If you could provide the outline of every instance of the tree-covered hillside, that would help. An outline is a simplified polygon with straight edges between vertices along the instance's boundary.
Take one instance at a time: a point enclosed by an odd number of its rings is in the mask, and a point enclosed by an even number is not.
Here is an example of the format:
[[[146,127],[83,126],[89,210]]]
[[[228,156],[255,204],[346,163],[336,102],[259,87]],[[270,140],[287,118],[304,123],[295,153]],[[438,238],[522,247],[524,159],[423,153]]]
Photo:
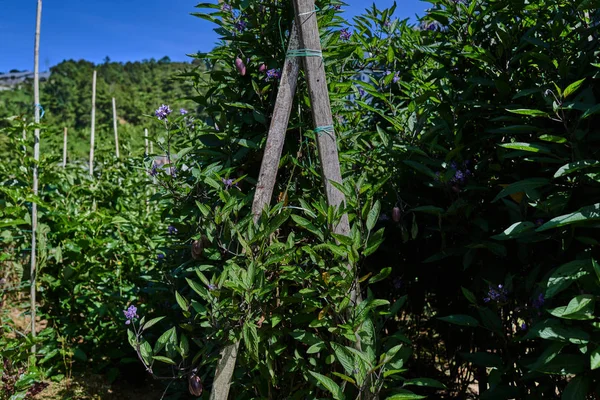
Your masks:
[[[112,137],[112,97],[116,100],[120,131],[129,139],[123,142],[124,147],[142,142],[142,134],[146,121],[144,115],[151,114],[160,104],[164,103],[193,112],[197,109],[197,104],[187,98],[198,95],[192,85],[183,78],[179,79],[176,75],[195,69],[204,69],[204,64],[200,62],[191,63],[171,62],[167,56],[161,59],[122,63],[112,62],[107,58],[103,64],[97,65],[83,60],[77,61],[71,60],[65,61],[51,68],[49,79],[41,83],[41,104],[44,110],[43,124],[53,127],[46,133],[62,143],[62,128],[67,127],[73,140],[69,143],[70,153],[75,152],[74,156],[82,156],[89,150],[86,148],[91,119],[92,85],[93,70],[97,69],[96,122],[96,131],[102,145],[102,136]],[[15,115],[33,115],[33,83],[26,81],[12,90],[0,92],[0,118]]]

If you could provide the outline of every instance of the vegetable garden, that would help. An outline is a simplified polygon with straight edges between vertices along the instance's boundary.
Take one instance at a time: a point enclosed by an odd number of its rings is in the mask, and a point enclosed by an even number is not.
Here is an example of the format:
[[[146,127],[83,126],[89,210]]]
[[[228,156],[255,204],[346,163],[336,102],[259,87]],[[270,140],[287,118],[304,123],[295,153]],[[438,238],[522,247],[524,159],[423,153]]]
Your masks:
[[[600,103],[599,4],[586,0],[435,0],[417,25],[394,17],[395,8],[380,10],[374,5],[352,21],[343,19],[343,3],[331,0],[262,1],[233,0],[216,4],[199,4],[196,16],[212,22],[222,40],[211,53],[193,55],[198,61],[175,76],[196,94],[182,98],[156,98],[156,109],[134,117],[136,137],[121,139],[121,156],[115,158],[113,142],[100,144],[91,176],[86,159],[78,155],[62,166],[62,136],[44,134],[62,129],[18,115],[0,119],[0,249],[0,301],[3,334],[0,338],[0,399],[48,398],[373,399],[588,399],[600,397],[600,323],[594,309],[600,292]],[[289,119],[282,122],[281,158],[275,158],[272,196],[268,194],[265,207],[256,207],[275,124],[281,106],[289,107]],[[92,395],[75,391],[76,384],[92,377],[115,387],[123,383],[153,384],[152,393]],[[29,262],[36,255],[37,331],[31,331]],[[315,91],[320,83],[329,95],[331,126],[321,119]],[[342,180],[330,179],[326,166],[332,159],[326,143],[333,143]],[[308,21],[317,22],[321,49],[306,45]],[[31,253],[32,207],[38,209],[37,252]],[[41,128],[42,159],[34,161],[32,132]],[[143,129],[150,128],[154,153],[141,148]],[[33,165],[39,168],[39,194],[32,195]],[[289,103],[279,100],[287,87],[291,90]],[[63,381],[57,395],[47,391]],[[343,199],[337,207],[332,194]]]

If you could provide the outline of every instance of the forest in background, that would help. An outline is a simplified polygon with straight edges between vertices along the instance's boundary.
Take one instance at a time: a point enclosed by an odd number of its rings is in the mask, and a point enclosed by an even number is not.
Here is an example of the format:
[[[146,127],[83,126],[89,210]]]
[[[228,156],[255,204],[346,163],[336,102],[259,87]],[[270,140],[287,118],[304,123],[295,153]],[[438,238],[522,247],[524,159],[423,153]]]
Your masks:
[[[143,128],[149,128],[151,136],[154,133],[147,117],[158,107],[157,98],[178,109],[183,108],[195,115],[198,107],[193,99],[198,93],[184,75],[192,71],[201,72],[205,70],[205,63],[195,59],[193,63],[173,62],[167,57],[157,60],[150,60],[123,63],[113,62],[107,57],[104,63],[96,65],[91,62],[83,60],[66,60],[50,68],[50,78],[41,82],[40,88],[41,104],[44,111],[42,122],[49,127],[44,133],[48,140],[42,141],[42,151],[58,154],[62,152],[63,127],[67,127],[69,131],[69,158],[83,158],[89,151],[89,137],[91,121],[92,83],[93,70],[97,70],[96,114],[96,128],[97,142],[100,150],[113,147],[112,97],[116,99],[119,133],[125,151],[138,152],[143,149]],[[28,79],[11,90],[0,91],[0,118],[16,115],[30,115],[34,106],[32,81]]]

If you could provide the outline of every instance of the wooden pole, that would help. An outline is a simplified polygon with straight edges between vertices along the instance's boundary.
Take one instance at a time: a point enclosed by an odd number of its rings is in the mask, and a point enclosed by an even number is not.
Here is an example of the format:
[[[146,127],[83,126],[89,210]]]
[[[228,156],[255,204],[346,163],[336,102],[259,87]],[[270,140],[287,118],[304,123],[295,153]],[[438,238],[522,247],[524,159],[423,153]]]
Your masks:
[[[149,152],[149,147],[148,134],[148,130],[147,127],[144,131],[145,143],[145,156],[148,156]]]
[[[117,123],[116,102],[114,97],[112,98],[113,114],[113,121],[114,131],[115,141],[116,157],[119,158],[119,147],[118,136]]]
[[[95,113],[96,91],[96,85],[97,73],[94,69],[93,75],[92,98],[91,122],[90,152],[89,169],[90,176],[93,176],[94,147],[95,139]]]
[[[270,204],[274,187],[291,111],[296,90],[300,64],[297,57],[288,57],[284,65],[272,118],[255,193],[252,208],[254,223],[258,222],[264,208]],[[216,370],[209,400],[227,400],[238,353],[240,342],[237,341],[222,348]],[[298,31],[294,23],[291,30],[290,40],[288,46],[288,51],[298,49]]]
[[[66,167],[67,159],[67,148],[68,134],[67,127],[64,127],[63,142],[63,165],[62,163],[63,168]]]
[[[311,103],[311,109],[315,128],[332,127],[333,123],[324,64],[322,57],[303,57],[305,71]],[[331,128],[318,133],[317,140],[318,154],[321,166],[324,186],[328,205],[339,206],[346,202],[343,193],[333,186],[330,182],[342,183],[335,131]],[[300,43],[301,48],[321,51],[321,46],[319,32],[315,10],[314,0],[294,0]],[[341,220],[333,229],[335,233],[347,236],[350,231],[348,218],[345,213]]]
[[[30,270],[31,280],[30,292],[31,310],[31,332],[32,336],[36,337],[36,292],[37,274],[36,265],[37,259],[36,238],[38,221],[37,204],[34,200],[32,203],[32,229],[31,260]],[[36,125],[39,124],[40,117],[39,71],[39,51],[41,23],[42,0],[38,0],[37,5],[36,26],[34,48],[34,97],[35,107],[34,116]],[[36,127],[34,133],[34,153],[33,180],[33,192],[34,196],[38,196],[38,179],[39,177],[38,164],[40,152],[40,130]],[[36,347],[34,344],[31,349],[32,353],[36,352]]]

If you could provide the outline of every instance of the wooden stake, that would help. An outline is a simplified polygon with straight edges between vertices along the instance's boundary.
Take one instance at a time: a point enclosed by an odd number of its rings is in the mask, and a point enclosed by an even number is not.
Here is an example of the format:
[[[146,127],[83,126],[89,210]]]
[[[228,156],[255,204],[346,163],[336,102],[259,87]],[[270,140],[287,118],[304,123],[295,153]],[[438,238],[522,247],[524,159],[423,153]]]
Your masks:
[[[96,92],[96,85],[97,73],[94,69],[93,75],[92,98],[91,122],[90,152],[89,169],[90,176],[93,176],[94,147],[95,139],[95,114]]]
[[[66,167],[67,159],[67,137],[68,133],[67,131],[67,127],[64,127],[63,142],[63,165],[62,163],[63,168]]]
[[[145,156],[148,156],[149,152],[149,147],[148,134],[148,130],[147,127],[144,131],[145,143]]]
[[[264,208],[270,204],[274,186],[276,181],[277,173],[293,103],[293,98],[296,90],[300,64],[297,57],[291,57],[286,59],[283,69],[274,110],[263,157],[252,208],[254,223],[258,222]],[[209,400],[227,400],[238,353],[240,342],[237,341],[222,348],[216,370]],[[288,51],[298,49],[298,31],[294,22],[291,31],[290,40],[288,46]]]
[[[112,98],[113,114],[113,123],[114,129],[115,143],[116,157],[119,158],[119,147],[118,136],[117,123],[116,102],[114,97]]]
[[[31,254],[30,277],[31,284],[30,288],[31,314],[31,332],[32,336],[36,337],[36,292],[37,274],[36,265],[37,259],[36,238],[38,221],[37,204],[34,200],[32,204],[32,235]],[[35,123],[39,125],[40,115],[39,72],[39,53],[41,22],[42,0],[37,0],[37,7],[36,25],[34,51],[34,95],[35,109],[34,113]],[[38,164],[40,152],[40,131],[37,127],[34,132],[34,153],[33,180],[33,192],[34,196],[38,196],[38,179],[39,177]],[[34,344],[31,349],[32,353],[36,352],[36,347]]]
[[[153,142],[150,142],[150,148],[149,146],[150,150],[149,149],[150,153],[150,154],[154,154],[153,149]]]

